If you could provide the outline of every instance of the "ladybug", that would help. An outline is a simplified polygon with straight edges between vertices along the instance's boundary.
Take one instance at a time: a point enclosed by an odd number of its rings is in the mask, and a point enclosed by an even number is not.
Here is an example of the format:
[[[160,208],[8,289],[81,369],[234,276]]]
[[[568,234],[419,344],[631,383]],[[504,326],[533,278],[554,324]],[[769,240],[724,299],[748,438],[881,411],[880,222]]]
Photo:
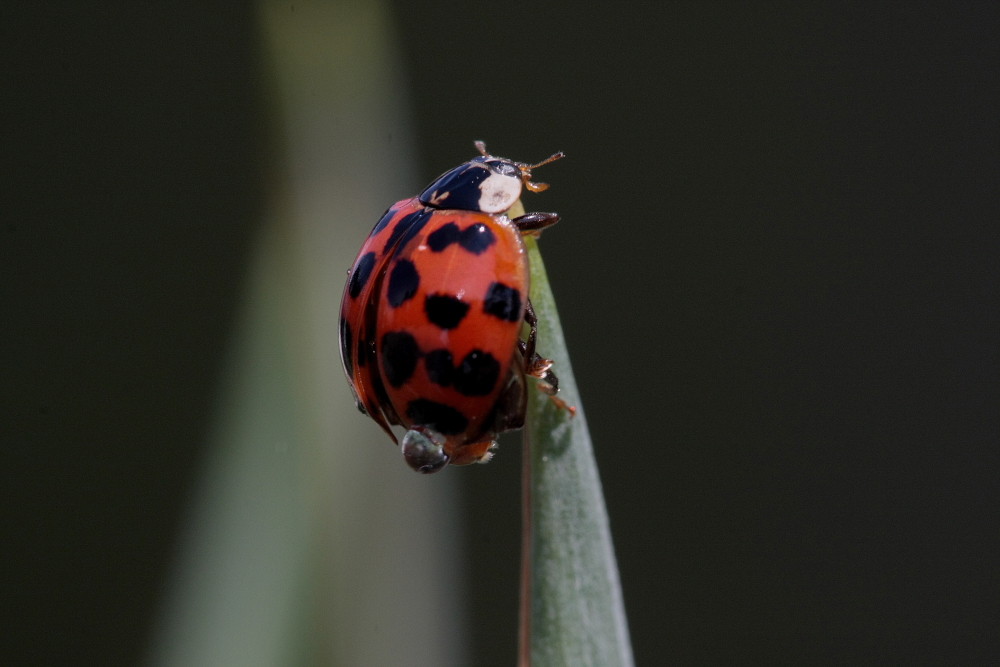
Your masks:
[[[506,214],[519,199],[523,188],[539,193],[549,185],[532,181],[532,170],[564,156],[561,151],[534,165],[489,155],[483,142],[476,141],[479,156],[444,173],[417,196],[397,202],[384,213],[361,248],[345,286],[340,317],[340,354],[358,409],[376,422],[396,441],[391,425],[407,429],[398,444],[408,465],[420,473],[433,473],[447,466],[486,462],[492,457],[498,434],[523,426],[526,406],[525,376],[537,377],[540,389],[554,398],[559,386],[549,361],[535,353],[537,321],[530,301],[528,259],[521,235],[537,233],[560,220],[556,213],[530,213],[511,219]],[[521,338],[522,323],[528,325],[528,336]]]

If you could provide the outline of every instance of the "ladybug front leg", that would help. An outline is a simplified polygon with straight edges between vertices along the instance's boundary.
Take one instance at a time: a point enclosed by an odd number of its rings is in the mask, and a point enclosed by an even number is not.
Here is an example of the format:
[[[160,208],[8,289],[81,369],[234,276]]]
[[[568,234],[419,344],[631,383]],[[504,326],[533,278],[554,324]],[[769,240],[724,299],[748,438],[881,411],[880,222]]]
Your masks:
[[[530,298],[526,305],[524,319],[529,328],[528,338],[518,344],[526,363],[526,374],[539,380],[539,387],[545,394],[554,395],[558,392],[558,379],[550,369],[553,364],[552,360],[542,358],[536,353],[537,330],[537,317],[534,311]]]
[[[512,222],[517,229],[524,235],[530,235],[539,238],[541,230],[555,224],[560,220],[560,216],[556,213],[536,212],[524,214],[513,219]]]
[[[525,374],[537,379],[539,389],[550,397],[551,401],[559,408],[568,411],[572,417],[576,414],[576,408],[556,397],[558,390],[558,378],[551,370],[553,360],[542,358],[535,350],[537,335],[537,317],[529,298],[527,302],[524,318],[529,327],[529,332],[527,340],[519,341],[518,346],[526,362]]]

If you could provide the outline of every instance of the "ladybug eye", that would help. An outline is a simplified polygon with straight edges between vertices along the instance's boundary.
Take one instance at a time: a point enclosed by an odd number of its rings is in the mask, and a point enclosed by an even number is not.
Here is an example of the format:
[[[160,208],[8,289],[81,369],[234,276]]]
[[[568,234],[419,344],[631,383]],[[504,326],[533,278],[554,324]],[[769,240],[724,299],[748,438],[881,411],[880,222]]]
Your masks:
[[[425,474],[437,472],[447,465],[449,457],[445,452],[443,446],[444,438],[434,430],[423,427],[415,427],[408,430],[402,439],[400,445],[403,456],[409,466],[416,471]]]

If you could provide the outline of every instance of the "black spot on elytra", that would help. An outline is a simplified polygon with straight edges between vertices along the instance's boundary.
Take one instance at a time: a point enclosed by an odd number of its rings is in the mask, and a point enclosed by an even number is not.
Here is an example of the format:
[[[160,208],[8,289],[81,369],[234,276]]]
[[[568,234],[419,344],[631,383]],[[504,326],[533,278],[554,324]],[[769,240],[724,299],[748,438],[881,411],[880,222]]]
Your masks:
[[[493,232],[483,223],[475,223],[460,231],[455,223],[449,222],[433,232],[427,238],[428,247],[435,252],[442,252],[452,244],[457,243],[466,250],[477,255],[481,254],[496,242],[496,238]]]
[[[373,228],[369,236],[374,236],[380,233],[389,223],[398,210],[390,208],[383,215]]]
[[[359,341],[358,348],[358,357],[357,361],[359,367],[365,367],[367,362],[365,353],[366,351],[364,343]]]
[[[349,293],[351,298],[357,298],[369,279],[375,264],[376,256],[374,252],[369,252],[364,255],[356,262],[351,274],[349,282]]]
[[[453,243],[457,243],[461,235],[457,225],[453,222],[449,222],[428,235],[427,240],[428,247],[434,252],[441,252]]]
[[[374,324],[370,321],[363,324],[356,333],[358,338],[357,343],[358,354],[357,363],[359,367],[365,367],[370,360],[374,364],[376,353],[376,343],[373,332]],[[374,314],[374,308],[371,313]]]
[[[456,328],[461,322],[467,313],[470,306],[459,299],[449,295],[435,294],[427,297],[425,301],[425,311],[430,321],[442,329],[448,330]]]
[[[450,386],[454,372],[453,359],[452,354],[446,349],[441,348],[427,353],[424,359],[425,366],[430,380],[435,383],[442,386]]]
[[[416,399],[407,404],[407,416],[413,425],[429,426],[443,435],[456,435],[462,433],[468,426],[468,419],[454,408],[428,399]]]
[[[411,378],[415,369],[419,355],[419,349],[415,339],[411,334],[404,332],[387,332],[382,339],[382,368],[388,382],[391,386],[397,388]]]
[[[483,223],[476,223],[462,231],[459,243],[465,249],[477,255],[481,254],[491,246],[496,243],[496,238],[492,231]]]
[[[383,253],[391,253],[396,246],[402,247],[424,228],[432,212],[430,209],[424,209],[409,214],[401,218],[394,227],[383,249]]]
[[[493,356],[486,352],[479,350],[474,350],[465,356],[457,368],[453,379],[453,383],[456,390],[464,395],[471,396],[481,396],[488,395],[494,388],[499,377],[500,364]]]
[[[345,318],[340,318],[340,340],[342,361],[348,376],[353,376],[353,368],[352,355],[353,349],[352,332],[349,324]]]
[[[453,358],[449,350],[441,348],[427,353],[425,357],[425,367],[432,382],[442,386],[453,386],[456,391],[467,396],[487,396],[494,388],[499,378],[500,365],[494,357],[488,353],[477,349],[467,354],[457,366],[453,364]]]
[[[370,359],[374,366],[375,352],[375,337],[377,308],[372,303],[365,305],[363,312],[363,320],[358,324],[357,329],[354,333],[357,338],[358,355],[356,364],[360,367],[365,367]]]
[[[414,296],[419,286],[420,278],[415,266],[410,260],[400,259],[395,264],[390,274],[387,292],[387,296],[389,303],[393,308],[397,308]]]
[[[521,318],[521,298],[519,290],[495,281],[490,285],[484,298],[484,312],[505,321],[516,322]]]

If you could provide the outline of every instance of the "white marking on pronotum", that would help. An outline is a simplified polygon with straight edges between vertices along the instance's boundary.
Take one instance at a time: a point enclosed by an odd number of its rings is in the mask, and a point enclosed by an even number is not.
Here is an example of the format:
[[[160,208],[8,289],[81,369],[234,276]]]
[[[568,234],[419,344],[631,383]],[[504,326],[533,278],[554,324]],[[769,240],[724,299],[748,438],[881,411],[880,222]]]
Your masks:
[[[479,210],[488,213],[500,213],[509,209],[520,197],[523,183],[519,177],[493,173],[480,184],[481,195],[479,201]]]

